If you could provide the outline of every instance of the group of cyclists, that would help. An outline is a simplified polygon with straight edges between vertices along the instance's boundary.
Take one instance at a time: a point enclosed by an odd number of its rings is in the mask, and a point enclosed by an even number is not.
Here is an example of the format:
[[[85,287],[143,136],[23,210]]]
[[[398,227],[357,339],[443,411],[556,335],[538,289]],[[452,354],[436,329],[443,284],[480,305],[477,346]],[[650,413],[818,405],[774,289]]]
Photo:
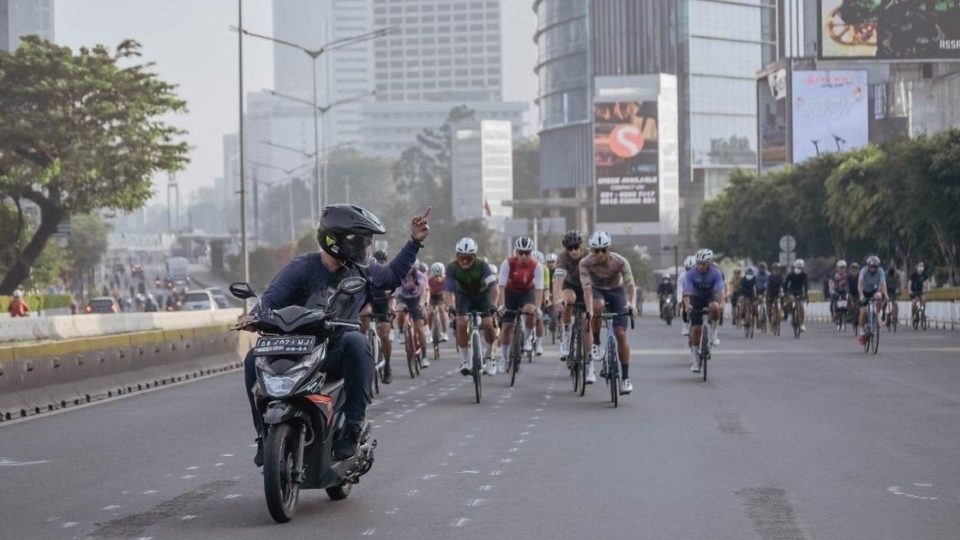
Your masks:
[[[629,261],[611,249],[612,237],[600,230],[589,237],[586,248],[581,231],[569,231],[562,237],[563,253],[545,255],[536,249],[533,239],[523,236],[514,241],[512,254],[496,266],[480,255],[480,245],[468,236],[455,243],[455,259],[449,263],[435,262],[428,267],[419,261],[415,263],[396,289],[372,291],[370,304],[362,315],[364,323],[373,318],[380,339],[384,362],[382,380],[385,385],[391,383],[392,323],[394,317],[402,329],[408,316],[413,320],[417,337],[423,345],[429,342],[426,329],[433,327],[433,317],[439,317],[439,341],[448,342],[447,328],[452,321],[461,362],[460,371],[464,376],[471,375],[472,365],[468,343],[468,315],[474,312],[482,313],[479,330],[482,336],[482,371],[486,376],[506,372],[514,332],[521,332],[523,352],[542,356],[546,317],[555,317],[561,337],[560,349],[562,360],[569,355],[573,307],[580,303],[592,324],[589,329],[591,348],[586,377],[587,385],[597,382],[593,362],[602,360],[600,321],[598,315],[605,311],[618,314],[613,324],[621,366],[620,394],[628,394],[633,390],[629,375],[629,345],[626,336],[627,318],[636,303],[637,291]],[[379,249],[372,257],[382,265],[387,259],[387,254]],[[430,361],[423,358],[421,366],[428,367]]]

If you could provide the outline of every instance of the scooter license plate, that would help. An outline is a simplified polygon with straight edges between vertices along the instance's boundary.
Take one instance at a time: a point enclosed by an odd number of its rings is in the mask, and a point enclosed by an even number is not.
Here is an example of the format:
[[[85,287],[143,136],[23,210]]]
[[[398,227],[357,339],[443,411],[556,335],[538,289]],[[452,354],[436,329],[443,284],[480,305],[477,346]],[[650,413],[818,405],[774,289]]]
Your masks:
[[[316,336],[264,336],[259,338],[254,349],[254,355],[261,356],[296,355],[310,354],[316,342]]]

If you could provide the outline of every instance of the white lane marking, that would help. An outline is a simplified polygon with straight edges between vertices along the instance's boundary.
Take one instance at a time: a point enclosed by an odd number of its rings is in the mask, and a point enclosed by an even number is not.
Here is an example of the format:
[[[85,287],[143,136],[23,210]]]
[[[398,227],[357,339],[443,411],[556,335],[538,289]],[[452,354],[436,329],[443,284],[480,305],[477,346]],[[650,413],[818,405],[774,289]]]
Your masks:
[[[220,467],[224,465],[224,463],[220,462],[218,462],[214,464],[214,467]]]
[[[180,477],[180,479],[185,480],[196,478],[196,477],[197,476],[188,474]]]
[[[471,470],[462,470],[464,471],[459,471],[458,474],[479,474],[479,471]]]
[[[194,515],[185,515],[180,518],[183,521],[188,521],[196,518],[198,516]]]
[[[513,441],[513,444],[522,444],[528,441],[525,440],[527,439],[521,439],[523,438]]]
[[[111,511],[120,508],[120,505],[112,504],[113,505],[108,505],[102,508],[102,510],[107,511]]]
[[[539,408],[535,409],[535,412],[542,412],[545,410],[542,408]]]
[[[413,490],[408,491],[406,495],[409,497],[411,497],[416,496],[419,492],[419,490],[415,489],[411,489]]]
[[[197,470],[201,467],[197,466],[188,466],[190,467],[186,467],[185,470]]]
[[[385,512],[388,515],[394,515],[398,513],[400,509],[396,507],[393,508]]]
[[[222,454],[221,457],[234,457],[234,454],[229,454],[230,453],[226,454]]]
[[[438,477],[438,475],[434,474],[428,474],[421,477],[422,480],[430,480]]]
[[[59,516],[53,516],[55,517],[50,517],[45,520],[47,521],[45,522],[50,523],[61,520]]]
[[[523,431],[518,434],[522,436],[526,436],[530,435],[530,433],[529,431]]]
[[[513,462],[514,461],[510,458],[504,458],[500,460],[501,465],[502,464],[509,464]]]
[[[72,528],[78,525],[78,522],[70,521],[61,525],[62,528]]]
[[[225,496],[224,499],[230,500],[238,498],[242,495],[239,494],[229,494]]]
[[[471,520],[468,518],[458,518],[458,519],[454,521],[451,525],[451,526],[456,527],[461,527],[469,522]]]
[[[468,502],[466,506],[472,507],[476,507],[481,505],[485,503],[487,501],[484,499],[477,498],[479,499],[474,499]]]
[[[494,470],[489,473],[490,476],[500,476],[502,472],[503,471],[498,470]]]
[[[508,450],[509,453],[515,453],[519,451],[521,449],[517,447],[513,447]]]
[[[528,424],[524,427],[531,428],[532,428],[536,426],[535,422],[530,424]]]
[[[493,490],[493,485],[483,485],[478,488],[479,491],[484,492],[489,492],[489,491]]]
[[[913,485],[917,487],[932,487],[932,484],[930,483],[914,483]]]
[[[375,528],[370,528],[365,530],[360,534],[363,536],[372,536],[375,534],[376,530]]]
[[[539,420],[542,418],[539,416],[534,416],[529,419],[531,420]]]
[[[144,495],[151,495],[159,493],[158,490],[147,490],[142,493]]]
[[[44,460],[30,461],[22,462],[8,459],[4,457],[0,457],[0,467],[13,467],[35,465],[41,464],[50,463],[50,460]]]
[[[454,452],[450,452],[446,455],[449,457],[454,457],[455,455],[455,453]]]

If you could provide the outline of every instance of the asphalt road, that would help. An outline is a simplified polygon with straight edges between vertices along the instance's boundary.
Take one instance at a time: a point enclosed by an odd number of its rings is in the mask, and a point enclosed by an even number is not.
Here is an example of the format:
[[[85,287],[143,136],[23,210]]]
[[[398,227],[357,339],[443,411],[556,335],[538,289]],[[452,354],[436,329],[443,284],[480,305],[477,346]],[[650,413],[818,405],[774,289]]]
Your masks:
[[[474,405],[470,382],[455,372],[453,349],[414,382],[401,373],[370,410],[379,443],[376,465],[345,501],[331,502],[322,491],[303,492],[294,522],[276,526],[266,511],[259,471],[252,464],[252,433],[239,372],[0,427],[0,539],[142,538],[165,539],[353,538],[357,537],[542,539],[624,538],[825,539],[958,539],[960,529],[960,335],[939,332],[884,334],[879,355],[864,355],[850,336],[837,336],[825,325],[814,326],[802,339],[761,337],[749,342],[725,328],[706,384],[691,374],[678,329],[647,318],[630,335],[636,349],[631,373],[636,390],[612,410],[602,384],[589,388],[585,398],[576,397],[553,348],[525,368],[513,390],[503,375],[486,379],[484,401]]]

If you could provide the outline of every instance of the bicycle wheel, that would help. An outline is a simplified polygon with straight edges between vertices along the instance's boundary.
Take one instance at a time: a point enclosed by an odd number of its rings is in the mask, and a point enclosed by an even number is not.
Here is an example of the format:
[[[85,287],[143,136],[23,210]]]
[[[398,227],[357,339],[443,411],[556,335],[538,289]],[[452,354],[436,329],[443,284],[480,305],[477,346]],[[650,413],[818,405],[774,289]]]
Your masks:
[[[927,331],[928,327],[928,322],[927,318],[925,314],[925,309],[921,311],[920,319],[920,323],[923,331]]]
[[[415,378],[419,372],[418,359],[418,353],[417,353],[412,330],[412,324],[408,321],[404,328],[404,342],[408,368],[411,378]]]
[[[709,333],[707,325],[704,325],[701,329],[700,349],[701,371],[701,377],[704,383],[707,379],[707,366],[710,354],[709,349]]]
[[[606,377],[610,393],[611,400],[613,404],[614,408],[618,407],[618,403],[620,380],[620,370],[619,361],[617,357],[617,344],[614,336],[608,336],[606,347],[606,352],[604,360],[606,367]]]
[[[579,396],[583,398],[587,386],[586,381],[586,375],[587,369],[586,362],[589,361],[586,355],[583,341],[582,328],[577,324],[572,339],[576,339],[576,347],[570,350],[575,354],[575,363],[578,376],[579,386]]]
[[[472,367],[471,372],[474,384],[476,403],[480,403],[482,392],[481,388],[482,372],[482,363],[480,337],[478,333],[474,332],[472,336],[471,344],[472,354]]]
[[[880,335],[879,327],[879,323],[875,319],[874,326],[873,339],[871,345],[872,350],[873,354],[877,354],[879,345]]]

